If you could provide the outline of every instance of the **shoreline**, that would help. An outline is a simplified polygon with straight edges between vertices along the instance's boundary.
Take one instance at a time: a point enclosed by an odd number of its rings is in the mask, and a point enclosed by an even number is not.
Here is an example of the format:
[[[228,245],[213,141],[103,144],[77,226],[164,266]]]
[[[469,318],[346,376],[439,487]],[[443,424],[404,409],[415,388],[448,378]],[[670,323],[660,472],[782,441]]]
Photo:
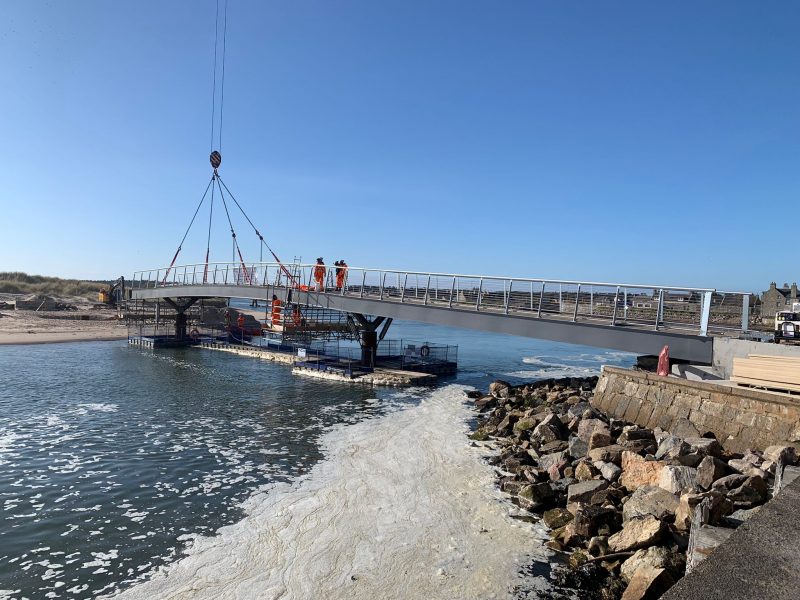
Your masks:
[[[555,569],[549,579],[553,598],[579,597],[583,600],[656,600],[684,576],[688,564],[693,567],[774,495],[776,470],[797,461],[794,446],[775,446],[738,453],[729,451],[708,431],[683,418],[668,431],[640,427],[604,413],[593,404],[595,389],[606,383],[601,377],[548,379],[515,386],[500,380],[491,384],[488,395],[478,391],[467,393],[473,401],[478,424],[470,439],[493,452],[487,462],[495,468],[496,485],[508,501],[547,526],[550,541],[544,544],[567,563]],[[516,589],[516,600],[541,598],[535,591],[522,588]],[[535,570],[534,563],[522,567]]]
[[[128,339],[127,332],[121,332],[118,334],[98,333],[91,331],[67,332],[18,333],[7,333],[0,330],[0,346],[37,345],[56,343],[83,342],[98,341],[116,341]]]

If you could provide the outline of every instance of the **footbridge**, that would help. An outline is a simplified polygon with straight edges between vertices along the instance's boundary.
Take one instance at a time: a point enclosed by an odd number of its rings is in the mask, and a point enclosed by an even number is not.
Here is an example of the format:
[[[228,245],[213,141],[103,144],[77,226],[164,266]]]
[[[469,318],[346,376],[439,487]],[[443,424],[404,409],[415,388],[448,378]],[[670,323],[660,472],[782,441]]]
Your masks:
[[[407,320],[652,355],[657,355],[666,344],[672,358],[698,363],[711,364],[714,336],[735,337],[748,330],[750,293],[674,286],[570,281],[508,277],[465,275],[347,267],[338,282],[333,267],[327,267],[322,284],[315,280],[315,265],[260,262],[249,264],[239,262],[184,265],[137,271],[131,281],[133,300],[165,299],[179,310],[202,298],[240,298],[269,301],[276,295],[282,302],[292,302],[355,314]]]

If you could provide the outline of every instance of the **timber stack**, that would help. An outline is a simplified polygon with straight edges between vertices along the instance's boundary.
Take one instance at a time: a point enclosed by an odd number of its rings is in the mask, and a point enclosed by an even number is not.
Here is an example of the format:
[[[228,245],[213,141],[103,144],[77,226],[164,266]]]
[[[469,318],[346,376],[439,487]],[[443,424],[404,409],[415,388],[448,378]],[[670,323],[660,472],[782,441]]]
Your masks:
[[[488,462],[496,466],[499,486],[521,510],[538,516],[550,530],[550,541],[546,543],[565,563],[556,575],[554,585],[568,595],[578,592],[581,598],[635,600],[657,598],[686,573],[688,548],[690,566],[698,561],[769,499],[776,472],[798,461],[792,446],[771,446],[762,451],[726,452],[712,433],[701,431],[688,420],[680,420],[668,431],[644,428],[606,415],[590,405],[598,377],[544,380],[515,387],[501,380],[491,384],[489,394],[470,392],[479,415],[478,427],[470,438],[495,450]],[[522,589],[517,591],[519,598],[528,597]]]

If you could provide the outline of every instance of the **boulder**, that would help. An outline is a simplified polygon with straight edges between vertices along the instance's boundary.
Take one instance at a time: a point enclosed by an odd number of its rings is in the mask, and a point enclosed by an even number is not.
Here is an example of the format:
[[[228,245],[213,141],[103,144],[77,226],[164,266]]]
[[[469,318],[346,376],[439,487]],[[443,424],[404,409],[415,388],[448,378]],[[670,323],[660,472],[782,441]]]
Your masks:
[[[795,448],[794,446],[773,445],[766,448],[763,453],[763,457],[767,460],[777,463],[780,453],[784,450],[786,450],[787,456],[787,464],[793,464],[797,458]]]
[[[673,435],[683,439],[692,438],[700,438],[700,433],[692,422],[687,419],[678,419],[674,424],[670,432]]]
[[[661,487],[651,486],[642,486],[636,490],[623,506],[623,521],[626,522],[641,517],[649,515],[659,519],[670,519],[676,512],[680,504],[679,499],[674,495]]]
[[[659,445],[655,457],[658,459],[673,459],[688,454],[690,451],[690,446],[680,438],[676,436],[670,435],[663,440]]]
[[[673,586],[675,582],[666,569],[658,569],[647,566],[642,566],[634,575],[631,579],[629,584],[622,596],[620,600],[655,600],[660,597]]]
[[[710,438],[697,437],[693,438],[685,438],[684,441],[691,447],[691,452],[695,452],[703,455],[704,456],[713,456],[717,458],[722,458],[722,447],[716,439]]]
[[[564,472],[568,465],[567,461],[559,461],[551,466],[547,471],[550,481],[554,482],[557,481],[563,477],[565,473]]]
[[[674,580],[680,579],[685,572],[686,558],[684,554],[673,551],[665,547],[659,546],[653,546],[648,548],[637,550],[634,555],[629,558],[621,565],[620,572],[621,579],[629,583],[638,569],[643,566],[646,566],[657,569],[666,569],[670,574]]]
[[[665,460],[668,464],[672,464],[680,466],[688,466],[696,469],[702,461],[705,455],[695,452],[689,452],[691,453]]]
[[[715,481],[712,485],[712,489],[724,494],[726,494],[730,491],[744,484],[748,477],[746,475],[738,474],[733,474],[721,478]]]
[[[524,486],[519,492],[517,497],[520,507],[529,511],[537,511],[547,507],[553,503],[554,497],[553,491],[548,483],[540,483],[538,484],[532,484]]]
[[[576,510],[574,519],[567,524],[564,533],[564,543],[570,546],[574,546],[583,545],[590,538],[596,534],[598,528],[602,525],[607,525],[613,521],[616,513],[615,509],[603,508],[592,506],[581,505]]]
[[[593,463],[602,461],[603,462],[611,462],[618,465],[621,464],[623,449],[620,445],[613,444],[611,445],[589,450],[586,455]]]
[[[577,434],[579,438],[589,444],[594,433],[600,433],[606,435],[610,435],[610,430],[608,424],[599,419],[583,419],[578,426],[578,432]]]
[[[533,429],[537,426],[538,420],[532,417],[522,417],[514,423],[513,427],[513,431],[516,433]]]
[[[622,474],[620,478],[620,482],[630,493],[641,487],[646,486],[658,485],[665,463],[660,461],[648,461],[637,454],[629,451],[622,451]]]
[[[608,541],[611,552],[622,552],[634,550],[651,546],[659,542],[662,536],[668,529],[666,524],[658,519],[649,515],[629,521],[621,530],[610,537]]]
[[[765,501],[767,497],[767,485],[761,477],[751,476],[740,486],[728,492],[727,497],[733,502],[736,509],[749,509]]]
[[[588,502],[595,493],[606,488],[608,486],[608,482],[604,480],[592,480],[575,483],[569,486],[567,490],[567,503],[580,502]]]
[[[647,441],[654,440],[655,438],[652,430],[633,425],[624,427],[622,433],[618,439],[618,443],[647,440]]]
[[[543,513],[543,520],[545,525],[550,529],[557,529],[566,526],[574,517],[570,512],[563,508],[554,508]]]
[[[539,447],[539,454],[547,454],[557,452],[561,452],[568,449],[568,442],[559,440],[553,440],[555,441],[548,442],[544,444]]]
[[[482,412],[492,407],[496,404],[496,400],[491,396],[483,396],[483,397],[476,399],[474,403],[475,408]]]
[[[610,462],[599,461],[593,464],[599,471],[603,478],[611,482],[616,481],[622,472],[622,469],[618,466]]]
[[[489,385],[489,390],[490,394],[496,398],[501,399],[507,399],[510,395],[511,385],[507,382],[500,380],[498,380]]]
[[[727,465],[721,460],[712,456],[705,456],[697,468],[696,475],[696,481],[699,486],[706,490],[710,490],[714,482],[725,476],[727,469]]]
[[[497,426],[497,430],[502,432],[506,432],[511,430],[513,426],[520,417],[512,411],[508,413],[505,417]]]
[[[568,461],[569,456],[567,451],[562,451],[560,452],[555,452],[551,454],[545,454],[539,457],[538,462],[538,467],[540,470],[547,471],[556,463]]]
[[[587,481],[593,479],[595,476],[600,474],[599,470],[594,467],[591,463],[585,461],[581,461],[575,468],[575,478],[579,481]]]
[[[611,435],[605,433],[599,432],[594,432],[591,437],[589,443],[589,450],[610,446],[615,444],[616,442],[615,438]]]
[[[541,443],[546,443],[561,440],[561,435],[560,430],[553,425],[542,422],[534,430],[531,438]]]
[[[697,487],[696,478],[697,470],[693,468],[684,466],[670,466],[668,465],[663,468],[658,482],[658,486],[673,494],[680,494],[686,489]]]
[[[733,503],[721,495],[697,494],[689,493],[681,496],[680,503],[675,516],[675,526],[678,531],[689,531],[696,507],[701,501],[707,497],[711,497],[712,499],[709,509],[709,524],[714,525],[723,517],[731,513],[733,509]]]
[[[586,410],[591,410],[591,405],[587,402],[578,402],[570,407],[568,411],[568,415],[572,418],[577,418],[582,417]]]
[[[588,444],[576,436],[571,436],[569,440],[569,453],[573,459],[579,459],[585,457],[588,451]]]

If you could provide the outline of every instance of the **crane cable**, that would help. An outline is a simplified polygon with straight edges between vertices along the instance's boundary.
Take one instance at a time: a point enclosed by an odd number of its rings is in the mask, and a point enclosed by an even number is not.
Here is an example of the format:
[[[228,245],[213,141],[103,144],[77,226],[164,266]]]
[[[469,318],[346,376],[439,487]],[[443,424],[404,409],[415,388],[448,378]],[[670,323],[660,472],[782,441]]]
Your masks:
[[[182,245],[185,241],[197,215],[203,203],[209,189],[214,180],[213,175],[212,178],[208,185],[198,206],[184,235],[182,240],[162,281],[162,285],[164,285],[169,274],[179,254],[182,249]],[[213,188],[212,190],[212,208],[213,206]]]

